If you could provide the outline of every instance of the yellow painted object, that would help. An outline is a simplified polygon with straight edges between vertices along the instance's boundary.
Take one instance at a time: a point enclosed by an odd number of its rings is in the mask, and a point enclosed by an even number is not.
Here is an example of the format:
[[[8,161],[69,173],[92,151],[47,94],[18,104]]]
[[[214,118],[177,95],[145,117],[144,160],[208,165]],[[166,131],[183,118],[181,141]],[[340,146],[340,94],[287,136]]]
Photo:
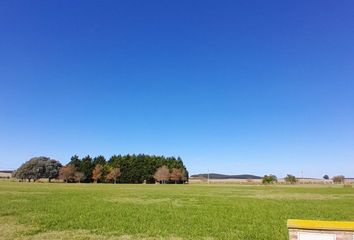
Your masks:
[[[336,221],[322,221],[312,220],[308,220],[288,219],[287,224],[288,228],[295,229],[305,229],[314,230],[345,231],[353,231],[354,233],[354,222]]]

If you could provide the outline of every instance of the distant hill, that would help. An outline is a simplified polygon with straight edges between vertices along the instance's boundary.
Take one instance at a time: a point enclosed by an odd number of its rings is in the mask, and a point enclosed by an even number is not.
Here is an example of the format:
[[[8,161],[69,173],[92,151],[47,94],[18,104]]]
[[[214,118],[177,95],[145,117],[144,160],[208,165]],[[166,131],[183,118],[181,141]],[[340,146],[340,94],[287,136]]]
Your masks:
[[[12,174],[14,172],[11,170],[0,170],[0,173],[8,173]]]
[[[254,175],[247,174],[235,175],[227,175],[214,173],[210,173],[209,175],[209,179],[261,179],[262,177]],[[208,174],[206,173],[202,173],[204,174],[199,174],[191,175],[190,177],[196,178],[201,177],[208,178]]]

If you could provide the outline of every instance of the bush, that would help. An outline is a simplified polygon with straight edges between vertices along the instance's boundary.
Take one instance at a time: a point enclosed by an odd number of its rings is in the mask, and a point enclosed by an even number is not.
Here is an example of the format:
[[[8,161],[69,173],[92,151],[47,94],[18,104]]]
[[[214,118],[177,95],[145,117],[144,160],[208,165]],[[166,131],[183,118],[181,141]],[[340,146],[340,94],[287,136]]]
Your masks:
[[[291,184],[295,184],[297,181],[296,177],[294,175],[288,174],[287,175],[284,179],[286,183]]]
[[[271,174],[269,175],[264,175],[263,180],[262,178],[262,183],[265,184],[272,184],[277,182],[278,181],[276,176]]]
[[[346,178],[342,175],[337,175],[339,176],[335,176],[332,178],[333,182],[338,184],[339,183],[344,183],[344,179]]]

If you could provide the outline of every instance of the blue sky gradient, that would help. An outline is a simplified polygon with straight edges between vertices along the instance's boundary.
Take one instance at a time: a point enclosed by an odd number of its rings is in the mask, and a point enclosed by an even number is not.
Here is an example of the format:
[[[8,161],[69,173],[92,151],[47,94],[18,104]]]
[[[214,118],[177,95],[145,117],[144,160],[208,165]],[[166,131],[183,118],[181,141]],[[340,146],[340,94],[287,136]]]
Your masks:
[[[73,154],[84,155],[142,153],[170,156],[181,156],[191,173],[210,172],[233,174],[250,173],[259,175],[274,173],[280,177],[288,173],[317,177],[340,174],[354,177],[354,4],[353,0],[333,1],[320,0],[292,1],[131,1],[28,1],[2,0],[0,7],[0,169],[14,169],[33,156],[46,155],[67,163]]]

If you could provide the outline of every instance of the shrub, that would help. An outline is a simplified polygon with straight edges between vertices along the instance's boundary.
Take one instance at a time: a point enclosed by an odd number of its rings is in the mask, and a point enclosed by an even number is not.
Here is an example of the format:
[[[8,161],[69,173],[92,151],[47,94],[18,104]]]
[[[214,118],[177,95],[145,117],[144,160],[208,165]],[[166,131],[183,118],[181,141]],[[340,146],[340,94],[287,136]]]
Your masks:
[[[337,175],[339,176],[334,176],[332,179],[334,183],[344,183],[344,181],[345,177],[342,175]]]
[[[262,183],[265,184],[272,184],[277,182],[278,181],[276,176],[271,174],[269,175],[264,175],[263,180],[262,178]]]
[[[287,175],[284,179],[286,183],[293,184],[295,184],[297,181],[296,177],[294,175],[288,174]]]

